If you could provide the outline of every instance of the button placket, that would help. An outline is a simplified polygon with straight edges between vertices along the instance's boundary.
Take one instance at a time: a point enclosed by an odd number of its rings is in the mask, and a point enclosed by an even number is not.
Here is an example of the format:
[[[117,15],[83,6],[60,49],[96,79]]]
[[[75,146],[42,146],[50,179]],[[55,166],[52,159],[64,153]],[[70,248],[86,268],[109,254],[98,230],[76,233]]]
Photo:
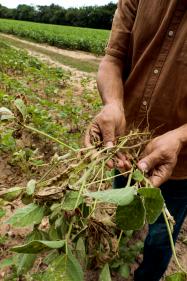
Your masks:
[[[161,72],[168,55],[171,47],[173,43],[175,35],[183,16],[185,12],[185,10],[181,9],[181,5],[179,3],[175,13],[175,14],[168,28],[168,30],[164,41],[161,49],[151,73],[147,84],[145,88],[144,94],[142,98],[143,100],[141,104],[139,113],[138,118],[142,117],[146,115],[148,106],[152,97],[153,93],[158,81]],[[146,106],[144,105],[145,103],[146,101]]]
[[[154,69],[153,73],[154,71],[154,74],[158,74],[159,72],[159,70],[158,69]]]
[[[169,30],[168,35],[169,37],[173,37],[174,35],[174,31],[173,30]]]

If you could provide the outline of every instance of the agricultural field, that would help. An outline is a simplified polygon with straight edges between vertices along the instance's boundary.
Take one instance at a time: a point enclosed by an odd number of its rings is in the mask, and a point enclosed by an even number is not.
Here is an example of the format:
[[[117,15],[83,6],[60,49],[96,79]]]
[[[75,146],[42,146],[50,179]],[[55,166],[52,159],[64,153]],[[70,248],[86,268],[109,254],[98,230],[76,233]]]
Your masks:
[[[89,232],[90,240],[84,245],[88,235],[86,217],[90,218],[93,208],[96,208],[96,204],[91,205],[91,212],[87,205],[83,205],[85,214],[85,218],[80,219],[80,214],[76,217],[76,221],[71,222],[72,204],[76,204],[76,191],[67,190],[70,197],[66,199],[64,212],[65,222],[58,204],[62,194],[54,190],[54,186],[60,187],[64,178],[66,168],[70,165],[71,186],[81,171],[87,167],[88,163],[81,165],[71,172],[75,160],[83,155],[83,151],[75,157],[68,157],[68,162],[61,161],[65,155],[69,155],[69,151],[78,152],[83,145],[82,137],[89,122],[99,110],[101,105],[97,90],[93,83],[92,78],[86,76],[81,79],[78,86],[77,80],[72,80],[70,73],[60,68],[50,67],[33,57],[29,56],[27,52],[14,49],[5,42],[1,41],[0,48],[0,129],[1,136],[0,141],[0,216],[3,223],[0,233],[1,256],[0,261],[0,275],[3,280],[41,280],[50,279],[51,269],[48,265],[57,258],[65,243],[62,237],[66,238],[69,232],[63,234],[61,228],[72,230],[69,243],[66,247],[76,246],[78,258],[82,265],[82,270],[73,255],[62,255],[63,259],[67,257],[67,270],[63,260],[65,274],[70,277],[66,280],[83,280],[83,268],[84,270],[85,280],[90,280],[90,273],[94,280],[107,261],[111,259],[122,233],[117,230],[116,237],[102,222],[92,218],[89,222]],[[129,252],[124,253],[125,264],[123,268],[121,262],[116,260],[120,265],[113,265],[115,273],[117,268],[122,271],[125,276],[130,276],[130,264],[135,261],[137,254],[141,251],[143,244],[139,237],[128,245]],[[45,191],[50,190],[49,194],[41,193],[37,200],[34,196],[34,189],[40,181]],[[32,242],[28,249],[13,254],[10,248]],[[97,231],[104,232],[100,242],[96,245],[93,239],[93,235],[97,235]],[[24,216],[12,223],[6,221],[21,211]],[[133,234],[130,230],[124,234],[125,239],[122,246],[128,243]],[[104,177],[112,178],[112,172],[105,170],[103,164],[102,173]],[[43,212],[50,206],[52,201],[54,209],[50,215]],[[102,274],[109,276],[108,264],[107,263]],[[69,266],[75,270],[73,277],[69,276]],[[29,196],[23,191],[26,186],[30,189]],[[111,244],[106,244],[106,237],[111,240]],[[108,218],[112,211],[112,207],[108,209]],[[101,220],[104,213],[98,213]],[[90,254],[90,259],[86,255],[88,250]],[[83,208],[75,210],[83,212]],[[83,226],[83,236],[80,230]],[[62,280],[57,276],[55,280]]]
[[[39,43],[44,43],[61,48],[75,50],[80,50],[93,53],[99,55],[104,54],[104,50],[106,46],[109,35],[109,31],[105,30],[100,30],[84,28],[54,25],[37,23],[28,22],[13,20],[0,19],[0,32],[8,33],[29,39],[35,41]]]
[[[118,175],[106,168],[106,162],[113,157],[122,146],[136,159],[141,148],[150,138],[149,132],[131,132],[128,136],[121,138],[110,152],[94,139],[94,147],[85,149],[83,145],[83,138],[88,124],[100,109],[101,104],[94,77],[82,72],[79,76],[74,72],[68,71],[59,66],[51,66],[17,47],[12,47],[9,40],[1,38],[0,49],[0,197],[0,221],[2,226],[0,232],[0,280],[9,281],[26,280],[89,281],[132,281],[132,273],[140,262],[146,228],[145,221],[153,223],[163,209],[163,199],[158,189],[153,189],[147,179],[137,168],[135,163],[130,171],[124,173],[128,178],[126,187],[119,190],[111,189],[113,179]],[[186,239],[183,230],[177,249],[180,253],[180,262],[184,267],[186,259]],[[168,274],[178,271],[176,265],[172,263]],[[180,273],[181,278],[185,278],[184,273]],[[183,279],[168,279],[167,281]],[[168,227],[170,232],[171,221]]]

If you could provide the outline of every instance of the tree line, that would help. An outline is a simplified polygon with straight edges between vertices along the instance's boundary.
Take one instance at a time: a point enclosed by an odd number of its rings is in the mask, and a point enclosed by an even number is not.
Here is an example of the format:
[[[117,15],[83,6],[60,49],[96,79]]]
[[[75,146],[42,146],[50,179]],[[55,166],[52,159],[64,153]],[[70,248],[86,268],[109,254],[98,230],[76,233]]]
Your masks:
[[[35,6],[23,4],[17,6],[17,8],[11,9],[4,6],[0,5],[0,18],[5,18],[9,19],[22,20],[36,22],[47,23],[61,25],[68,25],[73,26],[86,27],[100,29],[110,29],[111,27],[113,16],[116,9],[116,4],[112,3],[107,4],[109,5],[99,6],[92,6],[77,8],[70,8],[66,9],[58,5],[52,4],[49,6]]]

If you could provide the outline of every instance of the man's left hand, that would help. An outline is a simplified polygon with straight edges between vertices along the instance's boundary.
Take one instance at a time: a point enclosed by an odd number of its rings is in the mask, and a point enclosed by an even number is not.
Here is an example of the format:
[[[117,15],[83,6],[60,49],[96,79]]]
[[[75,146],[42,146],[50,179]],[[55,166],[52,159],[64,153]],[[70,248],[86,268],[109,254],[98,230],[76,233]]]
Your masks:
[[[163,183],[169,179],[177,163],[177,159],[180,151],[182,147],[181,137],[177,130],[173,130],[152,140],[146,147],[142,154],[142,157],[138,164],[139,169],[145,172],[150,176],[150,180],[154,187],[159,187]]]

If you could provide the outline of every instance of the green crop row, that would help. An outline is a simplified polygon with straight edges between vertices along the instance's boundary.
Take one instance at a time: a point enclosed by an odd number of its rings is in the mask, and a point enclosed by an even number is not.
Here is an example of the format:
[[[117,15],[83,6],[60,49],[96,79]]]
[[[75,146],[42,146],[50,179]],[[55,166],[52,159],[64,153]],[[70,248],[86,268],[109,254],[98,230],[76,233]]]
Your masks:
[[[104,54],[104,50],[108,40],[109,32],[106,30],[99,30],[93,29],[64,26],[45,24],[13,20],[0,19],[0,32],[8,33],[29,39],[33,40],[39,43],[46,43],[50,45],[62,48],[74,50],[80,50],[90,52],[95,54],[100,55]]]

